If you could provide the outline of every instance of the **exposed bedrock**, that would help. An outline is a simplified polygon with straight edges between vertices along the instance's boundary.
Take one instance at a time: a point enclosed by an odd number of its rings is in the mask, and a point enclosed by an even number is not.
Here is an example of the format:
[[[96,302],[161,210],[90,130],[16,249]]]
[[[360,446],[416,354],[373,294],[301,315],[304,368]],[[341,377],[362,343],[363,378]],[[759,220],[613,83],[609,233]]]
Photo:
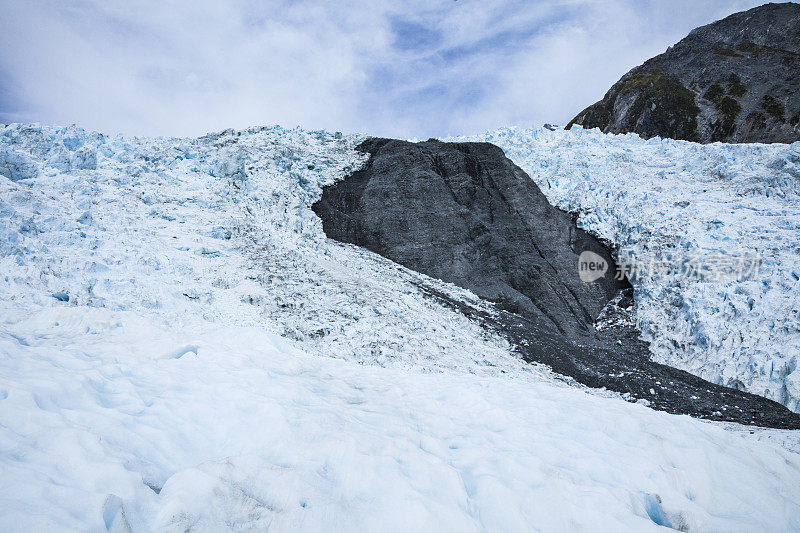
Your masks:
[[[436,141],[417,143],[385,139],[369,139],[359,148],[374,155],[363,169],[325,190],[322,200],[313,206],[330,238],[362,246],[416,271],[468,288],[478,295],[511,310],[520,311],[543,327],[571,336],[590,334],[593,321],[607,302],[628,283],[606,276],[594,283],[583,283],[578,276],[578,258],[581,251],[592,250],[611,264],[613,260],[603,245],[590,235],[577,227],[569,215],[551,206],[533,181],[506,157],[499,147],[486,143],[444,143]]]
[[[535,183],[496,146],[486,143],[446,143],[433,140],[419,143],[371,137],[357,148],[371,155],[364,167],[337,183],[324,188],[322,197],[313,207],[330,239],[359,245],[418,272],[464,287],[496,305],[500,313],[488,313],[423,286],[429,295],[506,336],[527,361],[545,363],[555,371],[588,385],[630,394],[633,399],[645,399],[658,409],[708,418],[779,427],[800,427],[800,417],[771,400],[712,384],[694,376],[650,361],[647,347],[630,326],[596,332],[594,322],[609,301],[631,285],[614,277],[615,264],[607,247],[577,226],[571,216],[550,205]],[[579,275],[579,256],[588,250],[609,267],[607,273],[594,282],[584,282]]]

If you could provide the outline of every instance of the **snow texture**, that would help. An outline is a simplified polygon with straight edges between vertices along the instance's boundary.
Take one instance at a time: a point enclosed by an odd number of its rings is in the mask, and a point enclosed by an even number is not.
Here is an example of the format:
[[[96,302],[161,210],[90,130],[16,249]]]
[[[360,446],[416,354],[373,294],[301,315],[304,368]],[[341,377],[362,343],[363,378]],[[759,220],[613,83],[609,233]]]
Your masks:
[[[794,432],[716,424],[650,410],[610,394],[591,393],[515,358],[506,342],[424,296],[417,283],[431,284],[460,298],[474,298],[469,292],[417,275],[374,254],[327,240],[310,206],[326,185],[362,164],[363,156],[353,150],[360,137],[275,127],[223,132],[195,139],[123,139],[67,128],[13,125],[0,130],[4,168],[25,168],[0,181],[0,531],[223,531],[227,530],[392,531],[656,530],[660,529],[776,531],[800,529],[800,440]]]
[[[687,370],[708,380],[771,398],[800,412],[800,203],[800,144],[702,144],[655,138],[646,141],[634,134],[614,135],[577,128],[569,131],[538,129],[503,129],[472,139],[495,143],[539,185],[552,204],[579,214],[578,223],[585,229],[617,246],[622,257],[630,255],[644,263],[669,257],[760,254],[764,261],[757,276],[743,280],[701,280],[680,271],[634,281],[637,322],[657,361]]]

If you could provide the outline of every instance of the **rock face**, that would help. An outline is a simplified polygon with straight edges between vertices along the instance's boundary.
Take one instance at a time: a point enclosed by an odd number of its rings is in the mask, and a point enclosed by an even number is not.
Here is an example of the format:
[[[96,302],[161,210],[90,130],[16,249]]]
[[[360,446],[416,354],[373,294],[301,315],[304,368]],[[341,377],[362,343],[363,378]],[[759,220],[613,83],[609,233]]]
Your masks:
[[[551,206],[533,181],[504,155],[501,149],[488,143],[445,143],[434,141],[415,143],[385,139],[369,139],[359,148],[373,155],[365,168],[326,190],[322,200],[314,206],[328,237],[362,246],[416,271],[468,288],[482,298],[499,303],[502,307],[521,312],[545,329],[572,336],[590,334],[594,320],[604,306],[619,290],[628,286],[627,281],[617,281],[609,274],[592,283],[583,283],[579,276],[578,257],[584,251],[594,252],[610,266],[613,260],[603,245],[576,225],[569,215]]]
[[[593,325],[598,316],[625,312],[623,308],[632,304],[630,284],[609,274],[616,269],[609,251],[598,240],[577,227],[569,215],[551,206],[533,181],[495,146],[487,143],[444,143],[433,140],[419,143],[373,138],[357,147],[371,156],[365,166],[341,181],[323,189],[323,196],[313,207],[328,237],[366,248],[418,272],[468,288],[495,306],[456,300],[419,280],[419,289],[437,303],[454,308],[471,319],[504,336],[525,360],[548,365],[553,371],[593,387],[620,392],[662,410],[713,419],[777,427],[800,428],[800,417],[781,405],[764,398],[712,384],[691,374],[650,361],[648,348],[630,322],[616,321],[601,330]],[[582,282],[579,273],[579,259],[584,251],[593,253],[595,262],[608,264],[608,272],[593,282]]]
[[[603,99],[578,114],[566,127],[579,124],[586,128],[598,128],[607,133],[635,132],[645,138],[657,136],[703,142],[792,142],[800,140],[800,5],[793,3],[763,5],[696,29],[674,46],[627,73],[607,92]]]

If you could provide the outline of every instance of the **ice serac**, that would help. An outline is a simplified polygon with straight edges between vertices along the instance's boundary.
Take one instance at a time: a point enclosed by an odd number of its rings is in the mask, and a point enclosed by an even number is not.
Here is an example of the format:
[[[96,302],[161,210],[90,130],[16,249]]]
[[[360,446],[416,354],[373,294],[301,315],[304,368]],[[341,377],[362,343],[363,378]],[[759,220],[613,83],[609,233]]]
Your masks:
[[[481,297],[499,303],[501,307],[520,312],[546,330],[574,337],[590,334],[595,319],[605,305],[628,282],[616,280],[610,272],[593,283],[581,282],[578,259],[581,252],[592,252],[613,271],[613,259],[601,242],[576,226],[570,216],[550,205],[535,183],[496,146],[488,143],[445,143],[434,140],[420,143],[374,138],[361,143],[360,149],[373,155],[366,166],[345,180],[326,189],[322,200],[313,207],[322,220],[326,234],[334,239],[363,246],[409,268],[469,289]]]
[[[311,207],[322,220],[327,237],[361,246],[418,272],[464,287],[495,304],[496,313],[451,296],[419,280],[418,285],[431,299],[458,310],[474,321],[504,336],[525,360],[543,364],[586,385],[616,391],[633,400],[643,400],[655,408],[681,414],[767,426],[800,428],[800,418],[775,402],[714,384],[680,370],[651,361],[648,348],[632,324],[597,330],[593,324],[612,298],[630,300],[629,283],[610,274],[616,268],[610,253],[601,242],[578,227],[570,215],[553,207],[528,175],[507,158],[501,149],[490,143],[409,142],[372,137],[357,147],[371,156],[364,167],[340,181],[324,187],[321,199]],[[607,262],[608,273],[592,283],[580,281],[579,257],[589,250],[597,262]]]

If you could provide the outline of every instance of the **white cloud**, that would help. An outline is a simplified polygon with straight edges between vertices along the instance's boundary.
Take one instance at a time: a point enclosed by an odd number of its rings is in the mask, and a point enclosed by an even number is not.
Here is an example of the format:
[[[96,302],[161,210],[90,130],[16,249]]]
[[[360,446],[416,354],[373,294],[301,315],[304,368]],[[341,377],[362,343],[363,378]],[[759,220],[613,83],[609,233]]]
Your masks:
[[[354,2],[229,2],[204,0],[191,2],[85,0],[67,5],[56,0],[23,2],[0,0],[0,73],[6,84],[0,91],[0,121],[75,122],[92,129],[133,134],[195,135],[223,128],[275,123],[388,135],[424,137],[476,132],[501,125],[563,122],[598,99],[621,74],[683,37],[692,28],[759,2],[688,1],[638,2],[631,0],[518,1]]]

